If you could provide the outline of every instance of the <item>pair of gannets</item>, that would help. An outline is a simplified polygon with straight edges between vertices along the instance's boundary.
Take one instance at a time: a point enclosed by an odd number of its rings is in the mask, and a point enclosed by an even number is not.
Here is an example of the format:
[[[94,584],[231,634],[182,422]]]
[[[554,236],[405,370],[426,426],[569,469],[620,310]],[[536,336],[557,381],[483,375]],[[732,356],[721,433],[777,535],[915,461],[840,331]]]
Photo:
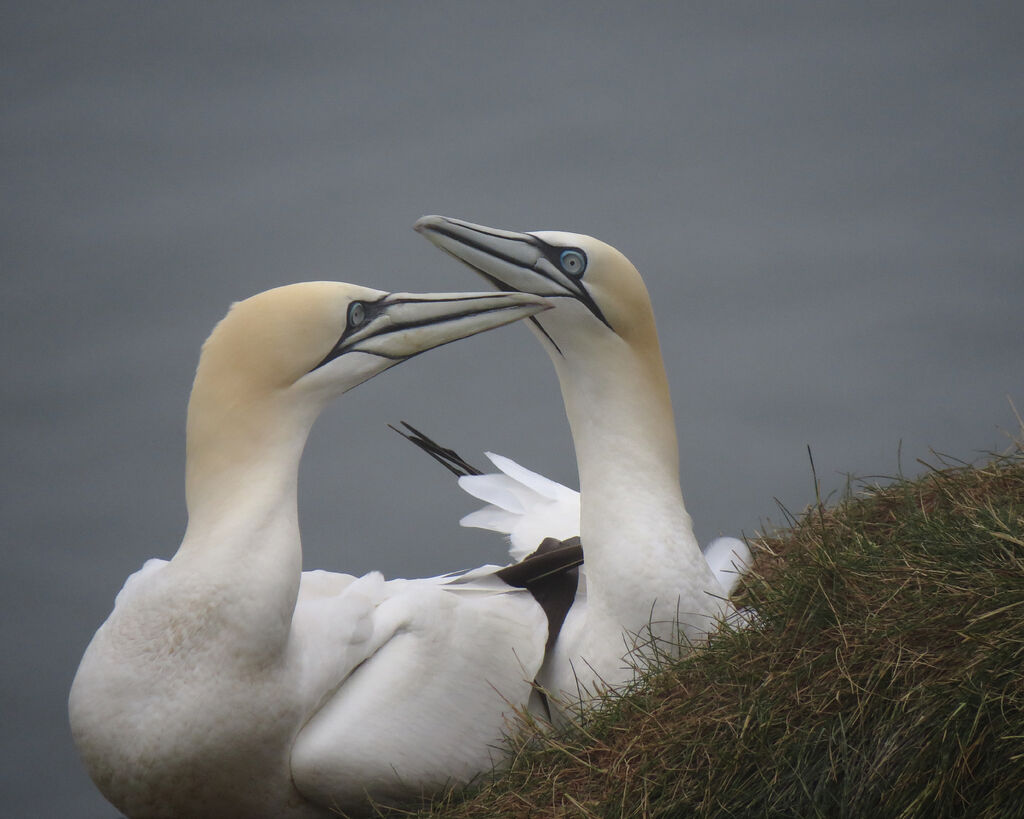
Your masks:
[[[183,542],[171,561],[151,560],[128,579],[81,661],[68,699],[72,734],[90,774],[105,796],[129,817],[316,817],[438,790],[492,768],[512,710],[529,706],[534,679],[551,692],[577,691],[576,675],[586,682],[622,680],[629,635],[648,629],[669,640],[678,625],[691,640],[703,637],[726,611],[725,591],[697,547],[679,490],[674,426],[649,303],[641,278],[618,251],[587,237],[556,233],[514,234],[428,216],[416,228],[491,279],[505,294],[392,294],[341,283],[317,282],[276,288],[234,305],[203,347],[188,411],[186,487],[189,521]],[[577,597],[548,656],[548,615],[528,589],[530,563],[513,578],[489,566],[461,574],[413,580],[302,571],[296,497],[298,465],[311,426],[328,401],[419,352],[529,316],[556,364],[578,454],[582,494],[578,523],[587,551],[586,598]],[[543,509],[522,487],[545,499],[544,479],[505,463],[507,486],[492,475],[483,483],[487,498],[516,511]],[[530,499],[526,506],[508,501],[502,493]]]

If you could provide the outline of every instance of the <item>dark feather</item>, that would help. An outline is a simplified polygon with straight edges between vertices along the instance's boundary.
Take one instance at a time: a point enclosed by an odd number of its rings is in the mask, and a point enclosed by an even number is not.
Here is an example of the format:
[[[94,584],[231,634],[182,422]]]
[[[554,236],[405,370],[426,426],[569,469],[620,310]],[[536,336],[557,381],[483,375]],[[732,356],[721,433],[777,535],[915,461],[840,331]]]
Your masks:
[[[583,550],[578,536],[562,541],[547,537],[536,551],[519,562],[496,572],[497,576],[509,585],[527,589],[542,607],[548,620],[548,635],[545,650],[549,651],[553,646],[576,595],[579,576],[578,567],[584,563]]]
[[[393,430],[418,447],[440,463],[457,477],[468,475],[480,475],[484,474],[466,461],[453,450],[445,448],[403,420],[401,424],[408,432],[401,430],[391,424],[387,425]]]

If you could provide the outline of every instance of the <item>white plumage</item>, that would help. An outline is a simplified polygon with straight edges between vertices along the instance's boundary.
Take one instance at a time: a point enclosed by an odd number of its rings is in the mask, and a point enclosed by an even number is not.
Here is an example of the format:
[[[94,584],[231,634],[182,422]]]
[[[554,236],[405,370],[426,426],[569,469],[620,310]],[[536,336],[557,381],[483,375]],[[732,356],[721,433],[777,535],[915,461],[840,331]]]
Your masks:
[[[579,492],[534,472],[506,457],[485,451],[486,456],[500,472],[480,475],[467,475],[459,478],[458,484],[466,493],[489,504],[461,518],[459,525],[507,534],[510,542],[510,556],[515,560],[523,560],[547,537],[566,540],[580,535],[580,497]],[[749,548],[745,542],[733,537],[723,536],[713,540],[703,547],[703,555],[726,594],[731,595],[752,559]],[[581,577],[585,577],[585,565],[580,567]]]
[[[172,561],[150,560],[123,585],[112,612],[85,651],[68,699],[72,735],[90,774],[104,795],[130,817],[323,817],[366,806],[369,798],[384,800],[430,792],[490,770],[507,727],[508,711],[527,704],[543,655],[548,626],[544,613],[529,593],[502,583],[489,566],[463,575],[387,581],[377,572],[361,577],[301,569],[296,486],[300,458],[310,427],[327,402],[394,364],[427,349],[543,310],[543,300],[524,294],[392,294],[338,283],[318,282],[278,288],[235,305],[204,346],[189,406],[186,488],[190,524]]]
[[[652,309],[644,282],[629,260],[609,245],[584,235],[550,231],[523,233],[495,229],[435,215],[417,221],[416,230],[501,289],[540,294],[556,307],[528,321],[556,369],[577,456],[581,493],[576,494],[500,456],[488,455],[501,474],[460,478],[461,487],[490,505],[462,519],[464,524],[507,532],[518,554],[531,551],[544,536],[582,536],[586,578],[538,678],[549,691],[572,698],[581,692],[619,685],[631,679],[637,652],[677,648],[679,637],[696,644],[734,612],[727,598],[750,555],[745,544],[732,538],[714,542],[705,556],[699,548],[681,494],[675,424]]]
[[[503,456],[488,452],[486,456],[500,471],[496,473],[459,477],[459,486],[471,496],[486,502],[488,506],[464,516],[460,521],[461,526],[479,528],[507,534],[510,539],[510,556],[515,560],[521,560],[534,551],[547,536],[565,540],[579,535],[580,521],[580,501],[578,492],[534,472]]]

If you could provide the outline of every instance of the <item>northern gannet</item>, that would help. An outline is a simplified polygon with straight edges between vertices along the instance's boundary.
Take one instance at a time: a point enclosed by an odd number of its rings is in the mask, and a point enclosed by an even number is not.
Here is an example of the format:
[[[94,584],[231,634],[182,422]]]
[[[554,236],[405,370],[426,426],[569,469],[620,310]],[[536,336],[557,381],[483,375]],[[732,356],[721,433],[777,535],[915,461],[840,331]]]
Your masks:
[[[322,817],[366,806],[368,797],[383,800],[419,795],[489,770],[507,727],[505,713],[528,702],[547,638],[546,615],[531,595],[496,578],[493,567],[435,578],[385,581],[378,572],[359,577],[318,571],[303,572],[297,509],[298,464],[311,426],[327,402],[392,366],[426,350],[545,310],[544,300],[530,294],[396,294],[335,282],[312,282],[272,289],[235,304],[203,346],[188,408],[186,490],[189,519],[183,541],[171,561],[151,559],[125,582],[111,613],[88,645],[69,693],[69,717],[74,740],[92,778],[106,797],[130,817]]]
[[[543,315],[531,317],[530,324],[556,369],[576,452],[580,494],[502,457],[487,453],[502,474],[460,477],[462,488],[491,505],[464,518],[462,524],[508,532],[519,551],[531,550],[541,535],[563,539],[580,534],[585,555],[585,578],[537,681],[550,693],[572,697],[628,682],[645,648],[672,649],[679,637],[697,643],[733,612],[728,598],[742,565],[751,562],[746,544],[734,538],[719,538],[703,554],[698,545],[680,490],[677,438],[669,391],[647,287],[633,265],[616,249],[589,236],[551,231],[524,233],[499,230],[441,216],[426,216],[418,221],[414,229],[502,290],[540,294],[557,306]]]

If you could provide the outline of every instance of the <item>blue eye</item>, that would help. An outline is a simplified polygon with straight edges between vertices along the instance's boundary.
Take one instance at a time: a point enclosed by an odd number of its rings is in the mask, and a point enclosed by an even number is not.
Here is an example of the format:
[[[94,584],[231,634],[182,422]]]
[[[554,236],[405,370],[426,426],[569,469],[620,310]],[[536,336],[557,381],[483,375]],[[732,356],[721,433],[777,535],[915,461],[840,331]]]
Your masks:
[[[579,277],[584,273],[587,264],[586,257],[580,252],[576,250],[564,250],[560,257],[560,263],[562,268],[566,273],[575,277]]]
[[[350,329],[355,329],[362,325],[365,320],[366,316],[365,308],[363,304],[359,302],[354,302],[349,306],[348,317],[348,324]]]

